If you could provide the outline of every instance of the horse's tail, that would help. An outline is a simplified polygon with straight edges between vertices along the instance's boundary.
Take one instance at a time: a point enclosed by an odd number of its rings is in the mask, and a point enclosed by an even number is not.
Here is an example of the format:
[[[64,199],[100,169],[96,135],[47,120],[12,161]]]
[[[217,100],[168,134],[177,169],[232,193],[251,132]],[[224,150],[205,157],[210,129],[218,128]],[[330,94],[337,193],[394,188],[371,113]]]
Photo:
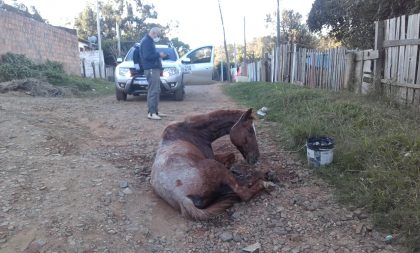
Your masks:
[[[209,206],[203,209],[197,208],[189,197],[185,197],[181,205],[181,211],[184,216],[188,216],[196,220],[207,220],[212,218],[224,212],[227,208],[231,207],[234,203],[238,202],[238,197],[233,194],[229,194],[219,199],[215,202]]]

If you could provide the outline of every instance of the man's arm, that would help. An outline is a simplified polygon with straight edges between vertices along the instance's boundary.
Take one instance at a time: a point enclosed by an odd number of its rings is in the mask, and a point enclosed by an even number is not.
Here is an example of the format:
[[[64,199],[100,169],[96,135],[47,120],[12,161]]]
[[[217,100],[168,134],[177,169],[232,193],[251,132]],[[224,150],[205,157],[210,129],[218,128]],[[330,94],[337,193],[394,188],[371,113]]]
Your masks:
[[[153,45],[150,43],[143,43],[144,45],[142,47],[142,54],[143,58],[147,60],[148,61],[154,61],[160,58],[160,57],[159,53],[154,50]]]

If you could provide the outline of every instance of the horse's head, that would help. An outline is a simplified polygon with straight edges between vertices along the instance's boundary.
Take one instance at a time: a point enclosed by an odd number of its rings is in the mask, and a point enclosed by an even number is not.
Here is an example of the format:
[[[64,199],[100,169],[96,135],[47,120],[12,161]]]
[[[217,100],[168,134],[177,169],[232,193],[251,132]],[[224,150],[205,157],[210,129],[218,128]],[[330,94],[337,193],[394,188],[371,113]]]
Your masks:
[[[255,128],[253,122],[254,117],[252,115],[252,108],[251,108],[245,112],[230,130],[230,137],[231,141],[238,149],[249,164],[255,164],[258,160],[259,156],[259,152],[258,145],[256,137]]]

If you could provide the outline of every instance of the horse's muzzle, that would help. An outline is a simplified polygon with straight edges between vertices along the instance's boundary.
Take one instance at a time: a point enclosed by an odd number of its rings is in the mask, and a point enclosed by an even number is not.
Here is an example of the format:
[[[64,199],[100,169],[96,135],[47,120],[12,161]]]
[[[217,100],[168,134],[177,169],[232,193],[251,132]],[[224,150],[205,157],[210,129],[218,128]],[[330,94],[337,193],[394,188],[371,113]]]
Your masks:
[[[255,164],[258,162],[258,155],[252,155],[248,156],[246,160],[248,164],[254,165]]]

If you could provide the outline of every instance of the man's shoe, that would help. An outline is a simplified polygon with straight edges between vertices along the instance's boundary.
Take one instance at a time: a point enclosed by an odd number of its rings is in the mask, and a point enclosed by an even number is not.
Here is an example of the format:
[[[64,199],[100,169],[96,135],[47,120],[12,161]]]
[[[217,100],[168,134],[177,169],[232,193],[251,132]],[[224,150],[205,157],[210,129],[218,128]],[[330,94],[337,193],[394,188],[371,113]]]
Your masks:
[[[155,113],[150,114],[149,112],[148,117],[150,119],[157,120],[161,120],[161,117],[160,117]]]

